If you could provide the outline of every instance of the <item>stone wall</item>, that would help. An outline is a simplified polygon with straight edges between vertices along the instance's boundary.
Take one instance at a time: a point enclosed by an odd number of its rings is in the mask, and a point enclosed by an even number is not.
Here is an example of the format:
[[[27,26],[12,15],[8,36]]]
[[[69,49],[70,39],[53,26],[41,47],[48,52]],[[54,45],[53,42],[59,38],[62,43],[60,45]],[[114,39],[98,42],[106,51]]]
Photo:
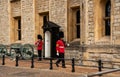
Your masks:
[[[72,26],[69,26],[73,23],[73,19],[70,18],[72,18],[69,12],[71,12],[71,8],[78,7],[80,7],[80,11],[82,11],[80,15],[81,19],[83,19],[79,22],[81,22],[82,30],[81,29],[82,36],[80,40],[80,41],[85,42],[86,45],[90,45],[95,44],[96,46],[96,38],[95,34],[96,34],[100,32],[98,31],[96,32],[96,24],[99,29],[99,27],[98,22],[94,21],[97,19],[99,19],[99,17],[95,18],[96,17],[96,13],[94,12],[97,12],[95,6],[99,7],[100,11],[101,11],[100,5],[99,2],[103,0],[94,0],[51,0],[18,0],[10,2],[9,0],[0,0],[0,32],[0,44],[9,44],[11,43],[10,39],[12,29],[11,28],[12,25],[11,24],[13,20],[10,20],[14,17],[18,17],[19,16],[21,17],[22,35],[22,43],[30,43],[34,44],[37,33],[35,33],[36,29],[40,28],[41,30],[41,26],[40,26],[43,20],[42,15],[43,14],[47,12],[48,15],[49,13],[49,20],[56,23],[56,24],[60,25],[65,34],[65,40],[69,38],[72,38],[73,35],[69,33],[72,32],[73,26],[70,30],[72,31],[69,31],[67,30]],[[118,53],[119,49],[114,48],[110,49],[112,48],[88,48],[82,53],[80,48],[75,49],[71,47],[71,48],[66,49],[66,58],[75,58],[80,59],[82,55],[83,59],[97,60],[100,58],[106,60],[119,61],[119,56],[120,58],[119,51]],[[112,5],[111,18],[111,23],[112,27],[111,31],[112,33],[110,37],[109,43],[106,45],[113,45],[120,44],[120,1],[118,0],[111,0]],[[105,45],[104,41],[106,41],[106,39],[104,39],[97,44],[101,45]],[[96,6],[98,5],[94,2],[98,2],[99,6]],[[97,40],[100,38],[96,37],[98,38]],[[40,17],[41,14],[41,19]],[[42,30],[41,31],[42,34]]]
[[[87,39],[87,44],[91,44],[94,43],[94,19],[93,15],[94,17],[94,12],[93,7],[94,9],[94,4],[93,0],[88,0],[88,21],[87,25],[88,27],[87,28],[88,32],[87,30],[88,36],[86,37]]]
[[[42,13],[50,11],[49,10],[49,0],[35,0],[36,2],[35,1],[36,5],[36,12],[38,13]]]
[[[103,46],[102,45],[100,46],[93,46],[83,47],[83,48],[79,46],[71,46],[66,48],[65,53],[65,59],[67,59],[71,60],[73,57],[75,60],[75,64],[79,65],[94,66],[98,67],[98,60],[102,60],[103,66],[103,67],[112,68],[119,68],[120,66],[120,59],[119,61],[120,57],[120,53],[119,50],[120,52],[120,47],[118,46],[115,47],[107,45]]]
[[[10,26],[9,22],[10,24],[9,19],[9,10],[8,6],[9,8],[9,4],[8,0],[0,0],[0,44],[9,44],[10,42],[10,36],[9,32],[10,34],[10,28],[9,30]]]
[[[69,4],[71,7],[80,6],[80,3],[83,1],[79,0],[69,0]]]
[[[113,30],[112,34],[113,36],[112,40],[113,40],[115,44],[120,44],[120,1],[118,0],[113,0],[113,20],[114,18],[113,23],[113,29],[112,32]]]
[[[50,21],[52,21],[56,23],[62,27],[64,28],[62,29],[66,29],[67,17],[67,1],[65,0],[50,0],[49,12],[50,16]]]
[[[34,44],[35,38],[35,34],[34,36],[35,32],[34,29],[35,31],[35,4],[34,0],[21,0],[21,18],[22,32],[22,42],[25,43],[30,43]]]
[[[95,41],[95,32],[96,32],[95,30],[96,24],[94,24],[95,22],[95,16],[96,16],[94,12],[98,12],[94,10],[97,10],[94,8],[95,0],[88,0],[88,11],[87,9],[88,18],[87,16],[88,20],[87,27],[88,25],[87,30],[87,35],[86,40],[87,38],[86,44],[89,45],[90,43],[90,47],[93,43],[93,45],[96,44],[94,45],[99,44],[100,46],[109,45],[107,46],[112,45],[110,46],[114,45],[119,44],[119,25],[118,27],[119,23],[119,1],[117,0],[111,0],[111,5],[112,3],[111,8],[112,8],[111,13],[111,31],[112,33],[110,37],[111,39],[109,41],[106,39],[104,39],[98,43],[96,42]],[[90,48],[86,48],[86,50],[83,56],[84,56],[84,59],[91,60],[97,60],[101,59],[106,61],[110,61],[112,63],[108,63],[104,65],[106,66],[108,65],[110,67],[119,67],[120,65],[116,63],[115,65],[114,61],[119,62],[120,53],[119,52],[119,47],[117,50],[114,46],[113,48],[107,47],[94,47]],[[94,65],[97,66],[97,63],[95,62],[89,62],[89,61],[84,64]]]
[[[82,64],[83,57],[83,53],[81,48],[76,46],[77,47],[74,47],[70,48],[72,47],[67,47],[65,51],[65,59],[72,60],[74,58],[75,60],[75,64],[80,65]]]
[[[49,17],[49,0],[35,0],[35,21],[36,19],[35,24],[35,36],[38,36],[36,35],[41,34],[43,36],[44,36],[42,27],[43,25],[43,17],[44,15],[48,15]],[[37,38],[36,39],[37,41]]]
[[[103,64],[104,67],[115,68],[119,68],[120,66],[119,62],[120,62],[119,58],[120,60],[120,52],[119,51],[120,47],[119,46],[117,47],[103,46],[99,47],[96,47],[92,48],[94,47],[88,48],[86,48],[86,52],[87,52],[89,56],[87,56],[85,57],[84,55],[84,60],[92,60],[90,61],[84,61],[83,65],[84,64],[95,66],[99,66],[98,65],[97,61],[100,60],[102,60]],[[97,62],[92,62],[95,61]]]
[[[21,16],[21,1],[17,0],[19,1],[11,2],[11,13],[12,17],[16,17]]]
[[[49,0],[36,0],[36,11],[39,13],[49,11]]]

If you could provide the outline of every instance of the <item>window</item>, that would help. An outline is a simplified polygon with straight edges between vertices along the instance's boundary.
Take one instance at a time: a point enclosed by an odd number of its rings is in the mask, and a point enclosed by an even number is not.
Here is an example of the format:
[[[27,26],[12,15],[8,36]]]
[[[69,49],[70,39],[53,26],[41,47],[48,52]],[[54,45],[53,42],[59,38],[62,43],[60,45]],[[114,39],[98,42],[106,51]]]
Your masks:
[[[18,40],[21,40],[21,21],[22,20],[18,19]]]
[[[110,21],[111,9],[111,5],[110,0],[108,0],[105,6],[105,34],[106,36],[110,36],[111,31],[110,28]]]
[[[22,34],[21,29],[21,17],[14,17],[13,20],[13,24],[11,26],[11,42],[21,41],[21,34],[22,36],[21,32]]]
[[[21,18],[20,17],[16,17],[15,19],[14,17],[14,24],[15,22],[14,27],[15,32],[14,33],[15,37],[15,41],[21,40]]]
[[[95,21],[94,19],[95,25],[94,24],[95,28],[94,26],[95,32],[95,40],[96,42],[105,41],[109,41],[111,37],[110,38],[111,34],[111,0],[99,0],[101,1],[96,1],[94,8],[95,6],[94,14],[95,12]]]
[[[43,25],[47,22],[45,21],[49,21],[49,12],[41,12],[43,13],[39,13],[37,19],[39,19],[35,22],[37,22],[35,30],[36,36],[39,34],[41,34],[43,37],[42,33],[43,35],[43,27],[42,29]]]
[[[80,38],[80,10],[77,10],[76,13],[76,37],[79,38]]]
[[[68,30],[69,28],[68,36],[69,34],[69,40],[71,41],[80,40],[81,37],[80,32],[81,34],[81,30],[80,27],[81,29],[80,22],[81,18],[80,17],[80,7],[78,6],[74,7],[71,7],[69,14],[70,15],[69,18],[70,22],[69,20],[69,25]],[[72,37],[71,38],[71,36],[72,36]]]

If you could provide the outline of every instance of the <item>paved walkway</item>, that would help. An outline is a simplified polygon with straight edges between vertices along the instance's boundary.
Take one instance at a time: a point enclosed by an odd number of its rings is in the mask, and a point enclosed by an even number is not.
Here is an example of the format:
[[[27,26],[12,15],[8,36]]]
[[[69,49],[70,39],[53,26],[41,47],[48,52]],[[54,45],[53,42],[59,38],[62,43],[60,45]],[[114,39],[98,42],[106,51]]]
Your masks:
[[[34,68],[31,68],[31,61],[29,60],[19,60],[19,64],[17,68],[15,65],[16,64],[15,61],[11,60],[8,58],[6,58],[5,61],[5,65],[1,65],[3,63],[0,63],[0,73],[0,77],[84,77],[84,75],[91,73],[98,72],[97,68],[92,68],[88,67],[90,68],[87,67],[75,66],[75,70],[74,74],[72,71],[71,73],[72,68],[71,65],[66,65],[67,68],[62,68],[60,64],[60,67],[56,67],[55,63],[54,65],[53,63],[53,69],[51,70],[48,68],[50,67],[49,60],[37,61],[36,59],[34,63]],[[0,62],[2,62],[2,59],[0,59]],[[55,62],[55,61],[56,60],[52,61]]]
[[[4,66],[0,66],[0,77],[84,77],[79,75],[81,74],[75,73],[70,73],[64,72],[60,71],[62,72],[59,71],[46,69],[39,69],[33,68],[35,69],[29,68],[25,68],[21,67],[23,68],[19,67],[14,67]]]

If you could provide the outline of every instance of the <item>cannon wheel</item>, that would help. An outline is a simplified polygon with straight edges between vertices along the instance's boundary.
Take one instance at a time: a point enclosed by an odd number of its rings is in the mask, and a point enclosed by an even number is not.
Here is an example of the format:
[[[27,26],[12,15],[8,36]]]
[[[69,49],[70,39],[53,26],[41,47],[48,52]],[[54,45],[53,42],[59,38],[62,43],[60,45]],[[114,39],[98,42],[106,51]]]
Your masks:
[[[34,50],[32,45],[28,44],[24,44],[21,49],[21,55],[23,59],[31,59],[31,58],[34,54]]]
[[[21,50],[22,45],[19,43],[14,43],[10,45],[10,50],[9,54],[11,58],[11,59],[15,59],[16,55],[21,56],[20,52]],[[18,48],[20,50],[15,49]]]
[[[7,53],[7,47],[5,45],[1,44],[0,45],[0,57],[2,57],[2,55],[6,55]]]

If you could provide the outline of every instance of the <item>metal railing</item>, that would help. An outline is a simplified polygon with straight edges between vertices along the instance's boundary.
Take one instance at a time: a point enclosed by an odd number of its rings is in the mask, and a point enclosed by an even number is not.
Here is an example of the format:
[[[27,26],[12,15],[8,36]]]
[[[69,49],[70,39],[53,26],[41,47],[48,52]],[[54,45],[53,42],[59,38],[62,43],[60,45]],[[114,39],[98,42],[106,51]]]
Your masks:
[[[120,71],[120,68],[116,69],[114,69],[105,71],[99,72],[92,74],[87,75],[86,77],[91,77],[98,76],[102,76],[100,75],[111,73]]]

